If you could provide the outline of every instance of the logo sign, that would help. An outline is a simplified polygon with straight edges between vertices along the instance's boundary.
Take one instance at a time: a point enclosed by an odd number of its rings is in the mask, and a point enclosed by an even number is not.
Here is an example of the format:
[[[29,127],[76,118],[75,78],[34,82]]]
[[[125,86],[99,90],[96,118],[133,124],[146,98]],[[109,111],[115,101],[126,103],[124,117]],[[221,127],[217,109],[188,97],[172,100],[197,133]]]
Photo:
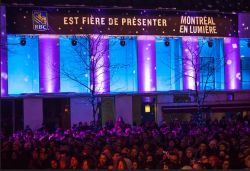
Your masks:
[[[32,16],[33,26],[33,30],[40,31],[44,31],[48,30],[48,19],[47,12],[45,11],[41,11],[36,10],[32,11]]]

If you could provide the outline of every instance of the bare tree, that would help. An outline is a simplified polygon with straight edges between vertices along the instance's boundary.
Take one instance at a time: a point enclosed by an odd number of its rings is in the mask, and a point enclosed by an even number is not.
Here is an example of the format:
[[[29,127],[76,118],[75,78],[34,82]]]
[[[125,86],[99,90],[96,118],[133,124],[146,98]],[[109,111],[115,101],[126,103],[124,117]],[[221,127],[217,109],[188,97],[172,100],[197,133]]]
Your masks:
[[[193,118],[195,122],[199,124],[203,124],[204,122],[203,114],[204,110],[204,105],[206,101],[206,99],[211,92],[215,90],[215,80],[216,70],[220,68],[224,65],[224,58],[221,56],[214,56],[214,52],[213,51],[207,52],[206,57],[202,57],[200,53],[204,50],[206,43],[210,49],[213,45],[213,43],[212,39],[205,39],[203,40],[202,40],[198,47],[193,47],[192,42],[187,42],[187,47],[185,50],[189,54],[185,56],[187,57],[183,57],[183,66],[187,65],[187,69],[183,76],[185,76],[192,79],[194,83],[194,89],[190,90],[194,100],[197,106],[197,112],[195,113],[194,114]]]
[[[197,112],[193,114],[193,119],[196,123],[201,124],[204,122],[203,114],[204,110],[204,105],[208,96],[215,88],[215,77],[216,71],[224,65],[224,60],[222,56],[218,56],[214,57],[214,51],[207,52],[206,57],[201,57],[201,54],[204,49],[206,44],[211,48],[213,45],[212,39],[205,39],[200,42],[198,47],[198,43],[192,44],[194,43],[192,39],[186,41],[185,49],[183,49],[183,53],[187,53],[181,57],[179,56],[174,56],[175,60],[181,60],[184,71],[175,71],[179,77],[174,79],[177,81],[181,78],[187,79],[192,88],[187,91],[189,91],[189,95],[197,107]],[[169,62],[165,64],[172,70],[174,69]]]
[[[127,64],[119,64],[111,65],[109,61],[109,49],[112,44],[108,43],[104,43],[103,41],[106,35],[82,35],[81,39],[77,39],[74,35],[71,42],[79,45],[74,47],[75,52],[72,56],[71,63],[78,63],[78,65],[72,65],[68,66],[68,64],[62,63],[61,66],[61,74],[67,78],[76,82],[82,87],[86,89],[90,94],[88,100],[92,107],[93,118],[93,122],[95,125],[97,120],[98,122],[100,118],[99,116],[96,120],[97,114],[100,114],[100,109],[101,105],[100,94],[104,93],[108,90],[109,92],[109,87],[105,87],[105,85],[109,85],[110,79],[114,73],[110,73],[111,68],[116,70],[122,68],[127,67]],[[105,77],[107,72],[109,76]],[[77,70],[79,72],[73,72]],[[88,79],[88,81],[85,80]]]

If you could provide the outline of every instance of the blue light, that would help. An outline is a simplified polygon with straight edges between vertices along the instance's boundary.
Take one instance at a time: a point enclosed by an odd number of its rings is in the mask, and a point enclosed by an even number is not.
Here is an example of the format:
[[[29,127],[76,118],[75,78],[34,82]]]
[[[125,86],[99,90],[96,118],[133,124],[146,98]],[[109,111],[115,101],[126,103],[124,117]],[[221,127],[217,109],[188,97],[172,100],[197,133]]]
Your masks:
[[[220,90],[224,89],[224,50],[223,45],[224,43],[223,38],[212,38],[214,39],[208,38],[200,38],[199,41],[199,52],[200,50],[199,56],[200,58],[204,57],[205,58],[210,58],[210,57],[214,58],[214,64],[215,72],[213,73],[210,72],[210,76],[209,79],[212,80],[214,80],[214,82],[212,81],[211,82],[206,84],[206,88],[213,87],[212,89],[215,89]],[[200,85],[202,90],[203,85],[201,80],[207,80],[207,76],[203,74],[201,74],[200,77]],[[208,42],[211,41],[213,42],[213,46],[211,47],[210,48]],[[203,62],[205,60],[204,58]]]
[[[25,36],[26,44],[22,46],[20,43],[20,36],[9,35],[7,36],[8,48],[8,84],[9,90],[8,94],[34,93],[38,93],[39,91],[39,81],[38,48],[38,37],[36,36],[31,36],[33,37]]]
[[[157,91],[158,91],[181,90],[183,86],[182,79],[182,63],[181,56],[182,58],[180,43],[181,45],[181,39],[177,38],[170,38],[168,39],[169,43],[169,47],[165,45],[165,38],[157,38],[156,41],[156,67],[157,87]]]
[[[248,42],[250,42],[250,39],[240,39],[240,55],[246,57],[250,57],[250,48],[248,46]]]
[[[109,56],[110,54],[110,65],[115,67],[111,67],[110,72],[110,91],[113,92],[135,92],[138,90],[137,65],[137,54],[136,39],[134,38],[124,37],[124,41],[126,42],[126,46],[121,46],[120,43],[120,39],[117,37],[110,37],[109,41],[110,47]]]
[[[70,74],[70,76],[76,77],[78,81],[79,81],[83,84],[88,86],[89,88],[89,71],[87,68],[86,69],[87,65],[83,63],[88,61],[88,52],[87,47],[88,49],[87,39],[84,37],[78,37],[76,38],[77,42],[77,44],[73,46],[72,45],[72,38],[74,37],[64,36],[60,36],[60,91],[63,92],[89,92],[88,89],[72,79],[68,77],[64,73],[64,72]]]
[[[250,43],[250,39],[240,39],[240,48],[241,64],[241,88],[244,89],[248,89],[249,91],[250,87],[250,48],[248,46],[249,41]]]

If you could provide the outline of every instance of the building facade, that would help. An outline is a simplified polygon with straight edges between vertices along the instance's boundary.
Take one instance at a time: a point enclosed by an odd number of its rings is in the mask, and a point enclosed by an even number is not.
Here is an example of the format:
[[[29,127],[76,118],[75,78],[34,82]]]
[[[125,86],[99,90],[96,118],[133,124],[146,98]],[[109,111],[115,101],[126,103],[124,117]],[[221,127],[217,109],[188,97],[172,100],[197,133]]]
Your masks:
[[[50,104],[45,99],[66,99],[61,102],[63,108],[53,113],[67,113],[71,124],[80,121],[91,121],[92,117],[90,107],[86,100],[94,86],[102,99],[102,111],[103,123],[110,119],[114,120],[119,116],[123,116],[128,123],[138,123],[149,120],[156,120],[159,124],[164,120],[169,120],[170,114],[175,114],[174,117],[179,117],[181,113],[191,113],[196,110],[191,107],[196,105],[191,95],[197,90],[208,93],[205,103],[211,111],[225,113],[227,108],[230,113],[232,108],[237,112],[249,112],[250,100],[250,25],[250,13],[227,14],[201,13],[186,13],[182,11],[132,10],[122,10],[122,14],[118,14],[115,10],[110,9],[52,8],[48,10],[44,8],[8,6],[1,6],[1,97],[12,104],[12,108],[16,100],[20,99],[22,104],[23,125],[30,124],[35,129],[44,122],[47,108],[45,104]],[[96,61],[96,69],[92,70],[88,67],[92,60]],[[223,107],[214,106],[219,102]],[[218,101],[212,100],[218,96]],[[11,109],[14,115],[15,109]],[[99,16],[105,14],[103,18]]]

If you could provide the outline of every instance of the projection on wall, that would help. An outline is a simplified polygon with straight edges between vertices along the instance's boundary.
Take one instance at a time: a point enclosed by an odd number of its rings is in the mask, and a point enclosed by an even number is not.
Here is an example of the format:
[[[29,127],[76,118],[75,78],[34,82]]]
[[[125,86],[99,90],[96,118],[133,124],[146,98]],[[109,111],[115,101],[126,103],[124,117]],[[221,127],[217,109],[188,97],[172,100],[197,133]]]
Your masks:
[[[240,39],[240,50],[241,66],[241,88],[244,89],[250,89],[250,39]]]
[[[24,37],[12,35],[8,35],[7,39],[8,47],[8,85],[9,90],[8,94],[34,93],[39,93],[39,78],[38,45],[38,36],[26,36]]]
[[[224,61],[223,42],[223,38],[199,38],[199,55],[200,61],[199,59],[200,65],[200,89],[217,89],[219,90],[224,89]]]
[[[82,85],[87,85],[89,88],[89,72],[88,63],[89,59],[88,50],[88,42],[86,37],[80,36],[75,37],[73,36],[60,36],[60,87],[61,87],[60,91],[63,92],[79,92],[84,93],[88,92],[88,89]],[[73,80],[75,79],[79,81],[77,81]]]
[[[158,37],[157,37],[156,40],[156,69],[157,87],[157,91],[181,90],[183,89],[182,78],[182,62],[181,43],[181,39],[179,38]]]
[[[136,37],[110,37],[109,40],[109,46],[110,50],[109,51],[110,65],[114,67],[110,67],[110,91],[113,92],[135,92],[138,90],[137,81],[138,83],[137,72],[137,54]]]
[[[11,95],[26,93],[39,93],[39,59],[38,36],[33,36],[7,35],[8,51],[8,73],[5,74],[8,81],[8,94]],[[109,53],[110,69],[110,92],[138,92],[138,65],[137,48],[138,50],[137,38],[133,36],[117,37],[109,36]],[[89,70],[86,66],[89,60],[88,42],[85,36],[60,36],[59,47],[60,45],[60,92],[89,93],[88,89],[81,85],[77,82],[65,75],[64,71],[75,77],[84,84],[89,86],[90,82],[90,75]],[[156,91],[183,90],[183,79],[182,48],[182,38],[155,37],[156,57]],[[215,70],[208,85],[212,89],[221,90],[225,89],[225,68],[224,64],[225,60],[224,48],[225,44],[222,38],[203,38],[199,37],[199,48],[200,50],[199,59],[200,64],[206,63],[213,58],[213,67]],[[241,69],[239,74],[242,89],[250,89],[250,39],[240,39],[239,43],[240,49]],[[206,76],[205,70],[200,70],[200,83],[203,87]],[[227,60],[227,64],[230,64],[230,60]],[[230,53],[226,54],[230,57]]]

